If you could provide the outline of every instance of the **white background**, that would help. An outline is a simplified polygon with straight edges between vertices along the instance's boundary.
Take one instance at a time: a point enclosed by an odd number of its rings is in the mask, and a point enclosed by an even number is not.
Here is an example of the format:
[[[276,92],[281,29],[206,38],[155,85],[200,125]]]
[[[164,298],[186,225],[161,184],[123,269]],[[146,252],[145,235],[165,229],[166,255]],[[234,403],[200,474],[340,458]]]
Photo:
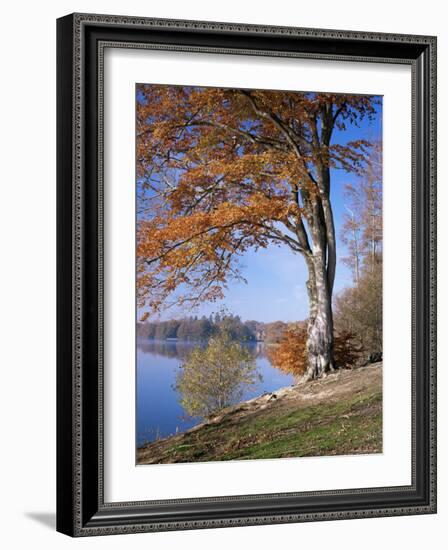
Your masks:
[[[441,361],[439,371],[439,514],[435,516],[408,517],[187,532],[72,540],[54,532],[55,488],[55,18],[75,11],[287,25],[439,35],[439,152],[442,159],[448,146],[448,139],[442,127],[447,120],[447,105],[443,100],[448,94],[447,65],[448,41],[442,3],[435,0],[398,2],[380,0],[362,7],[358,0],[341,3],[323,0],[319,4],[260,0],[212,2],[166,0],[161,6],[141,1],[60,1],[56,3],[8,2],[2,13],[2,35],[1,137],[2,141],[0,227],[2,268],[0,272],[1,341],[0,356],[2,371],[1,398],[1,493],[2,545],[8,548],[65,548],[72,545],[97,548],[182,548],[187,549],[246,547],[270,548],[281,544],[321,549],[387,548],[398,543],[405,549],[442,548],[448,516],[448,451],[446,436],[448,373]],[[442,344],[447,328],[445,309],[447,305],[446,287],[441,285],[439,292],[440,325],[439,338]],[[439,165],[439,204],[443,205],[448,199],[446,184],[448,173],[445,162]],[[448,279],[446,247],[440,246],[439,281]],[[447,217],[439,206],[439,235],[448,235]]]
[[[132,501],[242,494],[307,491],[411,484],[411,399],[411,281],[409,275],[411,268],[411,120],[411,68],[407,65],[364,64],[322,61],[188,53],[115,49],[107,49],[105,55],[105,247],[105,501]],[[135,466],[135,245],[135,187],[122,182],[133,182],[135,177],[135,83],[148,81],[158,83],[265,88],[274,85],[279,89],[345,92],[364,94],[383,94],[384,188],[384,335],[383,454],[343,457],[325,457],[164,465]]]

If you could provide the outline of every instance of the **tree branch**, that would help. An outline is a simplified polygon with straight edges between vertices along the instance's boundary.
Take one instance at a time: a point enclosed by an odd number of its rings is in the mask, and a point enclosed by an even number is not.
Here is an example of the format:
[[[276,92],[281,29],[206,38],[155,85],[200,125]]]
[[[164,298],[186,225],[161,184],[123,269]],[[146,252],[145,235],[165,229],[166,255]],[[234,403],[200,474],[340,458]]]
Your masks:
[[[230,126],[226,124],[216,122],[204,121],[197,121],[189,126],[206,126],[218,128],[230,133],[239,135],[249,140],[250,142],[263,145],[269,147],[286,152],[288,150],[284,143],[279,140],[270,139],[266,138],[261,138],[249,132],[236,128]]]
[[[304,170],[307,174],[310,180],[314,183],[316,183],[312,173],[307,169],[306,163],[298,146],[292,134],[296,135],[287,124],[286,124],[276,115],[268,111],[261,109],[256,103],[250,93],[244,90],[239,91],[248,99],[255,113],[259,116],[269,120],[276,126],[285,137],[296,156],[301,163]]]

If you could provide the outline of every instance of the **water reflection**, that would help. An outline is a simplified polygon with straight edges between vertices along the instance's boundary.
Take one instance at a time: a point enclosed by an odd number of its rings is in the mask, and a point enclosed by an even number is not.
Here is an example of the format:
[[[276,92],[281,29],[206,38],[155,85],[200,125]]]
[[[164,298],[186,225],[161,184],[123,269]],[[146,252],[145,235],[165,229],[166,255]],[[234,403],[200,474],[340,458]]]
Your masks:
[[[151,354],[155,356],[170,357],[184,359],[194,347],[206,347],[206,342],[173,340],[137,340],[137,349],[146,354]],[[249,342],[241,344],[248,347],[255,357],[266,357],[266,345],[262,342]]]
[[[180,397],[174,388],[177,373],[182,361],[194,347],[206,345],[192,341],[166,340],[161,341],[151,340],[138,340],[137,345],[137,353],[136,392],[137,396],[136,425],[136,441],[138,446],[145,442],[163,438],[188,429],[199,423],[199,419],[190,418],[179,402]],[[265,345],[261,343],[247,343],[246,345],[256,358],[257,368],[263,378],[262,382],[255,387],[249,387],[244,393],[242,400],[250,399],[265,392],[270,392],[293,383],[293,378],[272,367],[265,353]]]

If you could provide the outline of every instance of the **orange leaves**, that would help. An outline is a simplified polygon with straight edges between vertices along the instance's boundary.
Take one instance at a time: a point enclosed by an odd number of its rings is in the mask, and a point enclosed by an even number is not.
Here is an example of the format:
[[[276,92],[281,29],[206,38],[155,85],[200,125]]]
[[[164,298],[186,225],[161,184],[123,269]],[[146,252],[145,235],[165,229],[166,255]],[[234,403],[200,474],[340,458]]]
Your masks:
[[[178,297],[178,303],[197,302],[188,292],[186,286],[201,300],[212,300],[222,296],[221,288],[229,278],[240,278],[236,263],[237,257],[251,246],[266,246],[265,225],[276,219],[282,219],[289,211],[288,203],[281,197],[268,198],[259,193],[253,193],[246,198],[245,204],[236,204],[225,201],[209,212],[199,210],[183,216],[172,216],[170,212],[163,216],[157,216],[150,220],[140,222],[137,241],[139,303],[144,304],[148,299],[152,308],[158,309],[162,302],[179,287],[183,287],[183,296]]]
[[[147,320],[149,316],[149,312],[144,312],[140,317],[140,322],[142,322],[142,323],[146,321]]]
[[[304,373],[308,365],[307,360],[307,329],[305,323],[297,323],[289,326],[279,344],[268,349],[269,358],[273,365],[284,372],[292,375],[298,377]],[[348,368],[354,366],[362,355],[363,348],[352,332],[348,331],[340,331],[334,335],[334,341],[333,352],[335,363],[337,367]]]
[[[303,215],[311,227],[316,201],[321,201],[323,172],[336,165],[351,171],[359,170],[363,163],[366,142],[338,145],[330,144],[332,129],[338,124],[352,123],[375,112],[370,97],[260,90],[244,90],[144,84],[137,87],[136,120],[136,146],[139,201],[138,205],[137,268],[139,304],[155,309],[176,303],[195,305],[204,300],[214,300],[222,295],[227,281],[241,278],[237,259],[250,247],[264,247],[270,242],[286,245],[299,253],[310,239],[304,234]]]
[[[269,358],[273,365],[284,372],[297,377],[305,372],[307,365],[307,351],[306,347],[307,337],[307,331],[305,326],[301,324],[296,324],[289,327],[284,334],[282,339],[278,345],[268,349]]]
[[[343,169],[348,172],[353,172],[359,175],[365,170],[368,161],[367,150],[371,144],[365,140],[351,141],[345,145],[336,144],[330,147],[330,165]]]

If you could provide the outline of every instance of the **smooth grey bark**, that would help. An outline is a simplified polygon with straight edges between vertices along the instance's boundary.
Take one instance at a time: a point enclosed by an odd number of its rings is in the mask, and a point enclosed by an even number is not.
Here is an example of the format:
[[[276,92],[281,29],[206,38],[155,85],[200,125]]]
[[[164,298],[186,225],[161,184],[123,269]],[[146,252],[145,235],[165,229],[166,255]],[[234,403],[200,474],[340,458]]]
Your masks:
[[[334,252],[329,245],[329,234],[321,204],[317,203],[314,207],[314,214],[310,226],[310,232],[312,239],[312,252],[307,261],[309,276],[307,285],[310,308],[310,313],[308,324],[307,344],[308,366],[302,380],[306,381],[326,376],[328,372],[334,370],[333,349],[333,329],[332,296],[336,263],[335,240],[333,242]]]

